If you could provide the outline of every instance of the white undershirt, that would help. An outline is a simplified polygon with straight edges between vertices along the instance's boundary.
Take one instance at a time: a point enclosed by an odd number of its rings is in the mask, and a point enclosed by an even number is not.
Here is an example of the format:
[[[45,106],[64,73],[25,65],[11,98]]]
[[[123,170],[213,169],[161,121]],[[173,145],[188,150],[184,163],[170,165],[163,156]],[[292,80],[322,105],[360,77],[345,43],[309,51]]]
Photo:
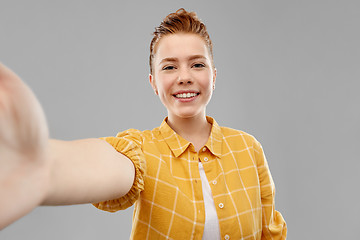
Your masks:
[[[199,162],[199,168],[202,185],[203,196],[205,208],[205,223],[203,235],[202,239],[205,240],[219,240],[220,238],[220,232],[218,219],[214,202],[210,186],[204,170],[203,166],[201,162]]]

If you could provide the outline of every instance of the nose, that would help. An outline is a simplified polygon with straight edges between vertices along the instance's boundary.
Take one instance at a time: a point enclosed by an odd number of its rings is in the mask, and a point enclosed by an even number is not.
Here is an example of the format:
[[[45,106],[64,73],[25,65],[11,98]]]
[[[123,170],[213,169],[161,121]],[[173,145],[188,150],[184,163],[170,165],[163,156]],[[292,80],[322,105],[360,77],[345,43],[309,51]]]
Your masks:
[[[193,82],[191,76],[191,75],[188,69],[181,69],[179,72],[178,80],[178,84],[183,85],[188,84],[192,84]]]

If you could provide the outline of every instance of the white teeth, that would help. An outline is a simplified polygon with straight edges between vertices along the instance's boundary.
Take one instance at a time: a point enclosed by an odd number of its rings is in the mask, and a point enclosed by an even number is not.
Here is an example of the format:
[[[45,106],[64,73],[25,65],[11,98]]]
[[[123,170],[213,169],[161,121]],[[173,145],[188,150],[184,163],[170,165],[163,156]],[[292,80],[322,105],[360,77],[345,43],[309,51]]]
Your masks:
[[[176,94],[175,97],[180,98],[189,98],[197,96],[197,93],[183,93],[181,94]]]

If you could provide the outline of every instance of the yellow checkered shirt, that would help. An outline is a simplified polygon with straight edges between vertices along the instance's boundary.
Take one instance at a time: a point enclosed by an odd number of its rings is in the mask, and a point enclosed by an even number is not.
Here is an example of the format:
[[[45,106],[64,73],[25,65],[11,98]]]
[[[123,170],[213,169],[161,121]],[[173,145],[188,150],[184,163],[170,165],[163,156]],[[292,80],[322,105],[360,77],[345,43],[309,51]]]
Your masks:
[[[207,144],[197,153],[193,145],[174,132],[164,120],[160,127],[150,130],[142,131],[131,129],[120,133],[115,137],[109,137],[103,138],[118,151],[122,153],[132,160],[135,166],[136,174],[134,183],[130,191],[121,198],[94,204],[99,209],[112,212],[127,208],[134,204],[133,225],[130,239],[202,239],[205,220],[205,212],[199,168],[199,161],[201,161],[210,185],[216,209],[222,239],[286,239],[287,230],[285,222],[281,214],[274,209],[274,201],[275,187],[260,143],[252,136],[244,132],[219,126],[214,119],[206,117],[213,126]]]

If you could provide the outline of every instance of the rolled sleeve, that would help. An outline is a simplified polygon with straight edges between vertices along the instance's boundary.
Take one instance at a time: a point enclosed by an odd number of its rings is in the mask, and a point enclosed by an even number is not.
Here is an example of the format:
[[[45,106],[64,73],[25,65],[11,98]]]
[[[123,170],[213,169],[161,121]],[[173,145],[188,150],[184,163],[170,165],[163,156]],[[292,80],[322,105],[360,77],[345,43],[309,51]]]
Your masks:
[[[146,169],[146,165],[144,155],[141,147],[142,145],[142,132],[134,129],[130,129],[124,132],[118,133],[116,137],[110,137],[100,138],[106,141],[114,147],[117,151],[121,153],[127,157],[133,162],[135,169],[135,177],[134,182],[131,188],[127,194],[120,198],[101,202],[92,204],[97,208],[105,211],[114,212],[125,209],[133,205],[138,199],[141,193],[144,189],[144,177]]]

